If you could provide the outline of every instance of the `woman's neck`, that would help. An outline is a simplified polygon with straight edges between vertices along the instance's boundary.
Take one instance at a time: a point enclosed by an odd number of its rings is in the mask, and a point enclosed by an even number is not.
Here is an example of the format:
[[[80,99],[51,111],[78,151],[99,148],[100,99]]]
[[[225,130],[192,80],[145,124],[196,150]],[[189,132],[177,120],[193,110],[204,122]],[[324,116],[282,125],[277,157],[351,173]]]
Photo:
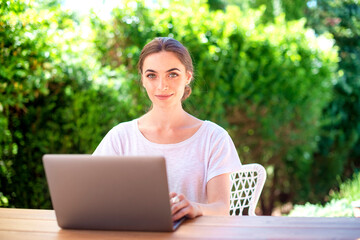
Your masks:
[[[143,116],[142,115],[141,120],[144,125],[148,125],[148,124],[156,128],[169,129],[178,128],[185,124],[191,117],[187,112],[183,110],[182,106],[178,107],[170,108],[163,109],[165,108],[154,107],[147,113]]]

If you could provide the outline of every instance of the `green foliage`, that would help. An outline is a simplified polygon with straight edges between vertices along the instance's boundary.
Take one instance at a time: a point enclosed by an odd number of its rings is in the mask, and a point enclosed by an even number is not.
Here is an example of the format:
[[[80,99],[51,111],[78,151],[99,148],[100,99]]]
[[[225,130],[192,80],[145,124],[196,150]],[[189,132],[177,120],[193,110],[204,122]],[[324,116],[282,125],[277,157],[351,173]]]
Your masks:
[[[307,203],[304,205],[295,205],[294,209],[292,210],[288,216],[295,217],[352,217],[354,216],[352,207],[350,202],[346,199],[342,199],[338,200],[334,199],[327,203],[323,206],[319,204],[313,204]]]
[[[338,47],[339,59],[339,72],[338,81],[333,85],[334,92],[334,96],[331,102],[326,106],[322,115],[324,124],[318,137],[318,149],[313,155],[314,160],[312,166],[313,172],[310,180],[312,188],[309,199],[314,200],[324,197],[330,189],[337,186],[337,182],[335,176],[341,176],[341,178],[348,178],[356,169],[360,168],[360,115],[359,110],[360,102],[359,91],[360,87],[359,83],[360,69],[359,65],[360,57],[359,37],[360,29],[360,3],[356,0],[350,0],[346,1],[338,0],[331,1],[325,0],[300,1],[286,0],[274,0],[268,1],[260,0],[248,1],[227,0],[226,3],[240,5],[243,9],[256,8],[261,6],[265,6],[265,12],[262,18],[264,22],[270,22],[274,21],[277,12],[275,6],[280,6],[280,11],[285,14],[287,20],[305,18],[307,21],[306,26],[313,28],[317,34],[330,33],[334,36],[335,43]]]
[[[225,2],[224,4],[223,0],[209,0],[207,1],[210,9],[213,10],[224,10],[225,6]]]
[[[330,1],[318,0],[316,5],[309,9],[307,16],[308,21],[307,25],[315,29],[316,32],[320,34],[327,31],[333,35],[339,50],[339,55],[340,59],[339,66],[339,80],[334,87],[334,98],[324,110],[324,117],[327,121],[321,132],[319,144],[319,149],[315,154],[316,161],[314,162],[313,169],[317,169],[313,175],[314,188],[313,192],[320,195],[329,191],[329,189],[337,184],[336,180],[333,176],[339,175],[345,178],[350,177],[353,172],[360,167],[360,68],[359,64],[360,60],[360,2],[351,0],[347,1]]]
[[[225,2],[230,5],[236,5],[240,7],[244,11],[251,9],[257,9],[261,7],[261,6],[265,8],[264,14],[262,16],[262,22],[273,22],[277,16],[281,14],[285,14],[286,20],[295,20],[300,19],[304,17],[307,10],[307,0],[226,0]]]
[[[360,172],[353,174],[352,178],[348,179],[344,182],[340,184],[339,189],[339,191],[334,191],[330,193],[330,198],[338,200],[342,199],[346,199],[350,202],[356,201],[360,199]]]
[[[195,63],[195,80],[193,84],[193,94],[185,103],[185,108],[198,117],[214,121],[229,129],[243,162],[259,162],[269,169],[269,178],[263,197],[270,200],[262,202],[264,212],[269,213],[275,201],[285,194],[292,200],[305,199],[310,191],[309,179],[312,153],[317,147],[318,130],[321,125],[321,111],[331,98],[331,89],[336,81],[337,53],[331,48],[332,44],[323,36],[317,39],[312,31],[304,28],[304,21],[285,22],[284,16],[279,16],[274,23],[262,24],[262,12],[253,10],[243,13],[236,7],[230,6],[224,11],[209,11],[208,6],[194,3],[190,8],[172,2],[168,8],[154,8],[150,11],[139,2],[135,4],[128,2],[121,8],[113,10],[113,22],[109,24],[98,19],[93,19],[93,26],[98,33],[96,45],[101,52],[100,59],[103,65],[115,68],[123,64],[136,80],[136,62],[142,47],[156,36],[169,36],[179,40],[190,50]],[[136,88],[132,91],[139,98],[143,93]],[[174,13],[169,9],[178,9]]]
[[[2,205],[21,207],[51,208],[40,157],[45,153],[91,153],[109,129],[118,123],[140,116],[149,108],[149,101],[139,82],[136,65],[142,47],[156,36],[169,36],[179,40],[190,50],[195,64],[195,78],[192,96],[184,103],[184,107],[199,118],[211,120],[227,128],[233,138],[243,163],[259,162],[267,168],[268,180],[262,196],[263,213],[269,215],[276,201],[302,201],[306,200],[312,188],[309,182],[313,161],[312,154],[316,150],[319,139],[319,129],[323,125],[322,110],[332,98],[332,89],[336,82],[337,54],[327,36],[316,37],[312,31],[305,28],[303,20],[288,22],[282,14],[269,23],[263,24],[264,9],[244,12],[237,7],[228,6],[225,11],[210,10],[208,6],[195,2],[186,6],[173,1],[168,7],[148,8],[140,2],[124,1],[122,7],[113,10],[111,22],[100,19],[93,12],[89,19],[81,19],[74,14],[62,11],[56,1],[45,2],[46,8],[41,4],[20,1],[1,5],[0,23],[1,27],[0,84],[1,99],[0,112],[0,167],[0,200]],[[82,27],[92,27],[90,33],[86,34]]]
[[[1,6],[0,23],[0,53],[0,122],[1,126],[0,143],[0,206],[10,206],[30,208],[51,208],[49,196],[41,159],[44,153],[91,153],[109,129],[120,121],[124,121],[130,118],[127,107],[129,102],[125,88],[121,88],[120,84],[125,81],[123,70],[112,71],[102,67],[97,62],[86,56],[84,52],[91,54],[91,42],[81,38],[83,33],[77,22],[77,16],[61,11],[56,1],[49,1],[39,4],[35,2],[9,1]],[[106,79],[105,83],[100,81]]]
[[[289,216],[296,216],[319,217],[350,217],[354,216],[352,204],[351,203],[360,199],[360,173],[354,174],[352,179],[348,179],[348,180],[340,184],[340,189],[337,191],[331,192],[329,196],[331,200],[324,205],[318,204],[313,204],[307,203],[304,205],[295,205],[294,209],[290,212]]]
[[[23,138],[29,133],[29,128],[22,130],[21,122],[28,109],[25,105],[34,100],[41,95],[48,95],[49,92],[46,86],[47,82],[50,78],[49,60],[51,49],[46,43],[47,35],[45,31],[41,31],[38,27],[46,24],[46,20],[42,18],[34,19],[34,10],[21,1],[2,1],[2,5],[0,9],[0,23],[1,27],[0,34],[1,51],[0,58],[0,93],[0,116],[1,128],[0,140],[1,148],[0,153],[1,159],[0,163],[1,167],[0,181],[1,195],[4,195],[6,199],[3,203],[16,197],[17,194],[19,198],[24,197],[25,202],[29,199],[25,199],[26,192],[21,192],[35,186],[28,186],[20,191],[14,191],[14,189],[24,185],[29,181],[30,174],[41,175],[37,164],[33,162],[26,163],[25,159],[16,159],[16,156],[22,153],[22,146],[28,144]],[[40,177],[34,177],[34,180],[29,183],[38,186],[37,182],[44,180]],[[42,192],[41,186],[37,189]],[[16,174],[20,178],[14,177]],[[29,205],[25,203],[24,207]],[[31,171],[27,172],[30,167]],[[18,185],[21,180],[22,184]]]

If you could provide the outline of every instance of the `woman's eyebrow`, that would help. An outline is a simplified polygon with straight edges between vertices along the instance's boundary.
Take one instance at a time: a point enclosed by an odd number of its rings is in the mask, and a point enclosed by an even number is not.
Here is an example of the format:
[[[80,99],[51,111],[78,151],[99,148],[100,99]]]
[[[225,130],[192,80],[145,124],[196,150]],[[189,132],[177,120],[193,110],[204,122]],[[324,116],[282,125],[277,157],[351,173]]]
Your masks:
[[[172,68],[168,70],[165,72],[170,72],[176,70],[180,72],[181,72],[180,69],[176,68]]]
[[[165,72],[170,72],[176,70],[180,72],[181,72],[180,69],[176,68],[172,68],[168,70]],[[145,72],[145,73],[148,72],[152,72],[156,73],[156,71],[151,69],[147,69]]]

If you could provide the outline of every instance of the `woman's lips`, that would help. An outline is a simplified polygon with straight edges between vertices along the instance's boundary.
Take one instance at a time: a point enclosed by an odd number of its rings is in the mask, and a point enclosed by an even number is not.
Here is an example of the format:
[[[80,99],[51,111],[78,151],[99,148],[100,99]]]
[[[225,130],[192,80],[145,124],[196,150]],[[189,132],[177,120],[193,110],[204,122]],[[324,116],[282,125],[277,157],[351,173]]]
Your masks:
[[[164,94],[162,95],[155,95],[158,99],[162,100],[166,100],[172,96],[174,94]]]

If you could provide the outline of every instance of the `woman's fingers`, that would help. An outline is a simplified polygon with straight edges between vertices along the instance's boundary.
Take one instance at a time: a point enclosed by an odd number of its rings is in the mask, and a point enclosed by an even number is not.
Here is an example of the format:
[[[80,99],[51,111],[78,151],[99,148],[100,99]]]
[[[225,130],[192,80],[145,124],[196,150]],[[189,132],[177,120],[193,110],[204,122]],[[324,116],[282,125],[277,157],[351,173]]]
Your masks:
[[[172,192],[168,195],[170,196],[170,204],[171,208],[174,204],[176,204],[180,202],[179,194],[178,196],[177,193]]]
[[[169,193],[170,198],[171,212],[173,221],[179,220],[180,219],[185,216],[190,218],[194,218],[197,216],[201,215],[201,211],[199,211],[199,207],[195,203],[191,202],[182,194],[177,194],[173,192]]]
[[[170,192],[169,195],[170,199],[176,196],[178,194],[174,192]]]
[[[172,215],[173,215],[180,210],[187,207],[189,204],[188,200],[182,195],[178,195],[171,199],[174,200],[170,202],[172,202],[171,209]]]
[[[187,215],[188,215],[189,211],[189,208],[183,208],[179,211],[175,213],[177,214],[173,214],[172,219],[174,221],[176,221],[182,218]]]
[[[178,220],[186,216],[186,217],[190,218],[194,218],[198,216],[199,216],[199,214],[196,209],[196,207],[192,204],[191,203],[186,206],[187,207],[182,208],[173,214],[172,219],[174,221]]]
[[[176,204],[180,202],[180,198],[177,196],[176,196],[170,199],[170,201],[171,205]]]

